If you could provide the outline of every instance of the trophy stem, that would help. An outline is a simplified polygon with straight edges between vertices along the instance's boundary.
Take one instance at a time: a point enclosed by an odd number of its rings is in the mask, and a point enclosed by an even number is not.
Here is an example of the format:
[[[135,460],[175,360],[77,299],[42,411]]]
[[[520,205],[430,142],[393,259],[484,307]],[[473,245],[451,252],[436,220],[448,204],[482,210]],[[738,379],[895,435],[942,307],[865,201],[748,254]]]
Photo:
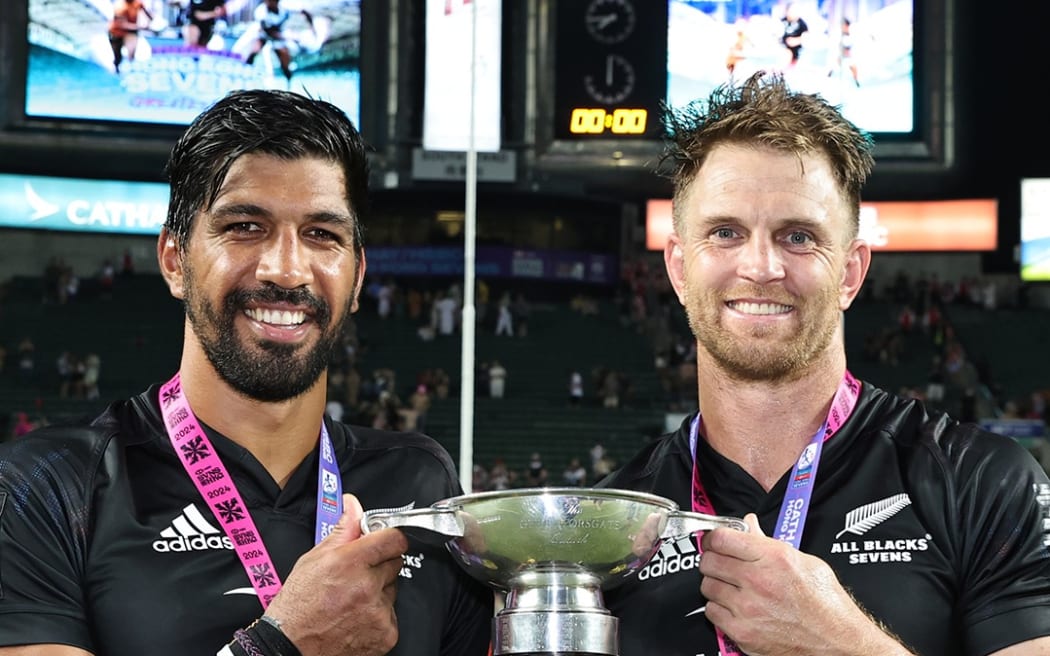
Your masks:
[[[599,578],[582,571],[560,571],[557,567],[541,571],[533,570],[514,578],[507,593],[504,609],[497,613],[493,621],[493,656],[518,656],[546,654],[567,655],[618,656],[618,620],[604,607]]]

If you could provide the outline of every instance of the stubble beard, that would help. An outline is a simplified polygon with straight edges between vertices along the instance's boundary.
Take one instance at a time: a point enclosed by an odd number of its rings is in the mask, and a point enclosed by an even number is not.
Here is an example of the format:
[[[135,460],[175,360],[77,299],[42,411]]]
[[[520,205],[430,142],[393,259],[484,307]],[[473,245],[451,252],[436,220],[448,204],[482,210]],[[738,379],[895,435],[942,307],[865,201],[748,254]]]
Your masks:
[[[775,326],[755,326],[746,334],[731,330],[724,325],[724,299],[712,292],[697,292],[687,284],[684,296],[684,303],[689,325],[700,349],[706,351],[720,368],[733,379],[750,382],[788,382],[800,378],[829,346],[839,326],[838,290],[832,288],[826,289],[805,301],[797,299],[792,304],[801,317],[805,317],[807,312],[816,312],[810,321],[803,320],[800,330],[786,340],[776,335],[783,330]]]

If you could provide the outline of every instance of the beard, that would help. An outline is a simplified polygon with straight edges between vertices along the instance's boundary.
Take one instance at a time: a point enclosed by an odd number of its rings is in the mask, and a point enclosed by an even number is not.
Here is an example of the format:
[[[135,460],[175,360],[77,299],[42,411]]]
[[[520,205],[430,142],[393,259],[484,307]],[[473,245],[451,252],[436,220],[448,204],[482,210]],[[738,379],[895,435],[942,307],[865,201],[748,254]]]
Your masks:
[[[222,380],[246,397],[264,402],[282,401],[299,396],[312,387],[328,367],[333,349],[339,342],[350,315],[352,303],[348,303],[344,312],[337,322],[331,323],[331,310],[327,303],[303,289],[285,289],[269,284],[257,290],[235,289],[225,296],[220,307],[216,308],[197,295],[191,270],[185,269],[185,289],[184,308],[204,353]],[[236,317],[252,302],[257,303],[290,303],[310,308],[312,318],[323,330],[316,344],[311,348],[299,345],[260,340],[250,345],[243,344],[235,326]]]
[[[689,325],[700,347],[709,353],[717,364],[734,379],[752,382],[786,382],[800,378],[811,364],[827,349],[840,326],[841,312],[838,306],[838,288],[829,286],[808,299],[793,298],[789,304],[802,320],[799,330],[785,340],[781,335],[784,326],[755,325],[746,329],[747,333],[735,332],[724,326],[725,299],[719,293],[699,291],[687,282],[684,297],[684,303]],[[760,286],[739,291],[741,296],[764,297],[768,295]]]

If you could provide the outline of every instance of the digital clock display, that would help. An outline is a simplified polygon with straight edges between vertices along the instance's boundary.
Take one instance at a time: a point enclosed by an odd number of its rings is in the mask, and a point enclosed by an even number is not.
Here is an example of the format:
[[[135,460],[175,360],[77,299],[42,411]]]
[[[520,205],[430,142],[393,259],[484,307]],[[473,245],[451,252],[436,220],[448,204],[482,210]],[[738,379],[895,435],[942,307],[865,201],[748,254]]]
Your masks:
[[[561,0],[552,4],[555,8],[556,35],[554,42],[572,46],[558,49],[554,70],[554,95],[551,119],[553,140],[594,141],[600,148],[603,142],[640,141],[661,141],[663,124],[659,119],[667,93],[666,77],[668,1],[638,0]]]
[[[645,133],[648,121],[648,110],[637,108],[619,108],[609,111],[602,108],[573,108],[570,119],[569,132],[576,135],[599,135],[603,134],[622,135],[641,135]]]

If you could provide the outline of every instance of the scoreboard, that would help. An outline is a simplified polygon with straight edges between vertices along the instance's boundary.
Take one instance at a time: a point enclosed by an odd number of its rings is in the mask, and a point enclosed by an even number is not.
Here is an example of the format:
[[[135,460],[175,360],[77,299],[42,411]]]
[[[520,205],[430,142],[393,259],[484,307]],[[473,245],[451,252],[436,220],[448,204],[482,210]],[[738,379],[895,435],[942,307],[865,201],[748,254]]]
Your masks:
[[[559,140],[611,139],[616,140],[659,139],[661,128],[660,113],[667,89],[666,63],[668,4],[651,0],[558,0],[555,4],[555,88],[553,137]]]

